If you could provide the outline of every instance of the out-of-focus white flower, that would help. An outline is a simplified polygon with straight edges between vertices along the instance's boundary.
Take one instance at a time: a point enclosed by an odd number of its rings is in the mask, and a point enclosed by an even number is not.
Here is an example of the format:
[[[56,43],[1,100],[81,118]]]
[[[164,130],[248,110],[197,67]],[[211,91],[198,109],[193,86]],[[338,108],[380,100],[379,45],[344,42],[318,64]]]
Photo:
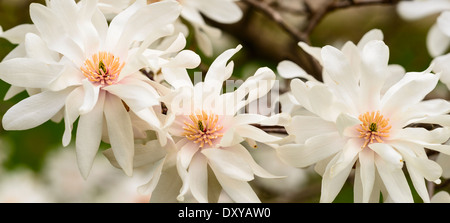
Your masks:
[[[430,29],[427,36],[427,42],[426,42],[428,50],[431,56],[434,57],[444,54],[448,49],[450,45],[450,0],[414,0],[412,1],[401,1],[398,3],[397,10],[401,17],[407,20],[415,20],[423,18],[434,14],[441,13],[436,22]]]
[[[18,57],[3,61],[0,65],[0,78],[14,86],[44,89],[41,93],[36,94],[20,102],[7,111],[3,118],[3,127],[8,130],[20,130],[32,128],[43,123],[62,110],[66,128],[63,138],[63,146],[69,145],[73,123],[79,116],[76,141],[78,164],[82,175],[87,178],[101,140],[110,143],[121,166],[127,175],[131,175],[134,149],[134,140],[130,117],[131,113],[148,123],[156,131],[161,130],[159,121],[151,106],[159,107],[158,94],[150,84],[148,79],[138,71],[148,64],[142,52],[150,50],[146,47],[161,37],[171,34],[173,23],[178,17],[181,9],[177,2],[170,1],[146,5],[143,1],[138,1],[116,16],[109,24],[97,6],[97,1],[82,1],[78,4],[71,0],[49,1],[47,7],[39,4],[31,4],[30,11],[32,20],[40,35],[29,33],[24,36],[27,54],[31,51],[51,59],[44,61],[27,57]],[[60,60],[50,60],[57,54],[61,55]],[[160,59],[157,54],[154,60]],[[135,46],[138,41],[141,45]],[[160,138],[165,141],[165,136]]]
[[[0,203],[49,203],[56,202],[48,187],[45,187],[44,185],[34,173],[27,169],[20,169],[18,170],[10,171],[2,173],[2,176],[0,180]]]
[[[450,196],[448,192],[444,191],[441,191],[433,195],[433,197],[431,199],[431,203],[450,203]]]
[[[178,1],[182,6],[181,17],[191,24],[194,30],[196,41],[200,48],[207,56],[212,56],[213,52],[213,44],[211,39],[217,39],[221,37],[221,30],[206,24],[203,15],[214,21],[225,24],[229,24],[237,22],[242,18],[243,13],[239,6],[236,4],[237,0],[190,0],[188,1]],[[106,0],[100,0],[99,3],[101,7],[100,8],[105,14],[110,15],[110,17],[124,9],[124,5],[128,2],[131,3],[130,0],[122,0],[118,1]],[[151,4],[169,0],[147,0],[147,4]],[[184,34],[187,35],[187,27],[183,27],[182,30],[185,30]]]
[[[330,202],[335,199],[353,168],[355,168],[355,202],[378,202],[380,190],[386,200],[396,202],[413,202],[412,194],[402,169],[405,162],[414,187],[424,202],[430,202],[424,179],[429,181],[440,182],[439,178],[443,170],[438,164],[427,157],[425,148],[435,150],[450,155],[450,146],[441,144],[450,138],[449,117],[450,105],[447,101],[438,99],[423,101],[424,97],[434,89],[439,79],[439,75],[432,74],[429,69],[423,72],[410,72],[394,83],[388,82],[388,70],[389,50],[383,41],[373,37],[380,36],[380,31],[371,31],[356,45],[348,41],[341,50],[328,46],[321,48],[312,48],[304,44],[299,44],[319,60],[324,69],[324,82],[292,80],[291,91],[298,103],[308,110],[311,114],[293,116],[291,125],[286,127],[288,133],[295,136],[295,143],[280,146],[277,153],[285,162],[298,167],[305,167],[315,164],[315,170],[323,176],[322,183],[321,202]],[[438,124],[444,127],[430,130],[410,126],[416,123],[427,123]]]

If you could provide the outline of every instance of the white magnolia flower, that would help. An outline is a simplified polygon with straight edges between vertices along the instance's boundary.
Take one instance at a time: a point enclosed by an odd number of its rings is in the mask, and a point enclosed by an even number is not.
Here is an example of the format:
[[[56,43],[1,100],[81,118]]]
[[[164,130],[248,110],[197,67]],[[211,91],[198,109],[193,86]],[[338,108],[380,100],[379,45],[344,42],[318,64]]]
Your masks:
[[[196,42],[199,44],[199,48],[208,56],[212,56],[213,52],[213,44],[211,39],[216,39],[221,37],[221,30],[206,24],[203,15],[214,21],[225,24],[229,24],[237,22],[242,18],[243,13],[239,6],[235,3],[239,0],[190,0],[188,1],[179,1],[180,5],[182,6],[181,17],[191,24],[194,30]],[[124,4],[130,4],[131,0],[122,0],[118,1],[106,0],[99,0],[100,8],[105,14],[112,15],[119,12],[124,9]],[[169,0],[146,0],[150,4]],[[184,30],[183,34],[187,35],[188,29],[186,26],[180,27],[180,31]],[[181,21],[180,23],[177,25],[181,25]]]
[[[435,150],[450,155],[450,146],[441,144],[450,138],[449,118],[446,114],[450,111],[450,105],[447,101],[438,99],[423,101],[424,97],[434,89],[439,79],[439,75],[432,74],[429,69],[423,72],[409,72],[395,83],[387,82],[389,50],[383,41],[379,40],[380,31],[372,31],[363,38],[358,45],[348,42],[339,50],[331,46],[320,48],[312,48],[304,44],[299,45],[318,59],[324,68],[324,82],[292,80],[291,91],[298,103],[311,113],[292,117],[292,124],[286,127],[288,133],[295,136],[295,143],[280,146],[277,153],[285,162],[298,167],[305,167],[315,164],[315,170],[323,176],[322,183],[321,202],[330,202],[334,200],[354,167],[355,169],[354,202],[377,202],[381,190],[385,201],[402,202],[413,202],[411,191],[402,168],[405,164],[414,187],[424,202],[430,202],[424,179],[438,183],[443,169],[435,162],[428,158],[424,148]],[[427,123],[438,124],[444,127],[430,130],[411,126],[418,123]]]
[[[401,17],[407,20],[415,20],[420,19],[426,17],[430,15],[441,13],[436,22],[430,29],[427,36],[427,42],[426,42],[428,50],[431,56],[434,57],[444,54],[448,49],[450,45],[450,0],[414,0],[412,1],[401,1],[398,3],[397,10]]]
[[[251,102],[267,94],[274,84],[275,74],[269,68],[261,68],[252,76],[239,86],[233,85],[233,91],[222,94],[222,85],[233,73],[233,63],[228,61],[242,46],[234,49],[230,49],[221,54],[211,65],[203,81],[194,84],[186,73],[173,73],[173,77],[167,80],[174,89],[162,99],[168,109],[167,120],[166,124],[173,139],[173,145],[168,144],[163,150],[153,147],[141,151],[142,156],[138,156],[136,151],[136,158],[152,167],[149,182],[141,187],[140,191],[152,192],[152,201],[159,202],[163,201],[206,202],[212,201],[216,202],[219,196],[220,189],[217,190],[207,182],[218,182],[228,196],[235,202],[259,202],[259,199],[248,183],[254,179],[254,175],[267,178],[277,177],[266,171],[254,161],[251,155],[241,143],[245,140],[251,145],[256,146],[255,141],[268,142],[279,140],[281,138],[267,134],[251,124],[273,124],[285,121],[281,115],[269,117],[257,114],[238,114],[240,110]],[[208,165],[211,169],[212,173],[208,171]],[[145,145],[155,143],[151,141]]]
[[[97,6],[97,1],[82,1],[78,4],[71,0],[61,1],[49,1],[47,7],[39,4],[31,4],[30,9],[31,18],[40,35],[30,33],[25,36],[25,44],[30,48],[26,50],[40,53],[43,57],[55,59],[54,55],[61,54],[61,59],[44,61],[26,57],[13,58],[2,62],[0,66],[0,78],[13,86],[29,88],[38,88],[44,91],[23,100],[7,111],[3,118],[3,127],[8,130],[21,130],[35,127],[50,119],[63,109],[66,129],[63,138],[63,146],[68,145],[71,139],[72,125],[79,116],[76,141],[77,158],[81,173],[86,179],[102,138],[111,145],[122,168],[127,174],[131,176],[134,141],[130,113],[147,122],[158,132],[160,124],[151,106],[159,107],[158,94],[150,84],[148,79],[139,72],[148,62],[143,55],[149,45],[156,40],[169,34],[172,29],[172,23],[179,17],[180,9],[178,2],[172,1],[148,5],[139,0],[114,18],[109,24]],[[133,47],[137,42],[144,42],[139,47]],[[166,137],[161,137],[163,144]]]

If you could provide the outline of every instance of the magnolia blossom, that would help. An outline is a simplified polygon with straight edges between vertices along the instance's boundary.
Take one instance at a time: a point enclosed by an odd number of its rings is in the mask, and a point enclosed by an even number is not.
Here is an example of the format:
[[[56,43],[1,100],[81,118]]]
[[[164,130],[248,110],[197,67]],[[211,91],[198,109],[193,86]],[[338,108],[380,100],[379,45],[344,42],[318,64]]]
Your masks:
[[[235,3],[239,0],[189,0],[187,1],[179,1],[180,5],[182,6],[181,17],[187,21],[194,29],[196,41],[200,49],[208,56],[212,56],[213,52],[213,48],[212,39],[216,39],[221,37],[221,30],[206,24],[203,15],[214,21],[225,24],[229,24],[237,22],[241,19],[243,14],[241,8]],[[105,14],[112,15],[121,11],[124,9],[124,5],[132,3],[130,0],[122,0],[118,1],[106,0],[100,0],[99,2],[100,8]],[[188,28],[180,22],[178,22],[176,27],[178,31],[182,32],[186,35],[189,33]],[[150,4],[165,1],[171,1],[169,0],[146,0]]]
[[[436,23],[432,25],[428,33],[426,45],[431,56],[434,57],[444,54],[448,49],[450,45],[450,0],[414,0],[412,1],[401,1],[398,3],[397,10],[401,17],[407,20],[415,20],[427,17],[427,16],[439,13],[441,13],[437,19]]]
[[[167,89],[162,91],[168,92],[162,99],[168,109],[166,125],[170,134],[172,144],[168,143],[165,148],[161,149],[156,146],[154,140],[136,147],[136,158],[140,160],[140,167],[147,165],[150,172],[148,183],[140,187],[141,191],[152,193],[151,201],[162,202],[172,201],[199,202],[217,201],[221,187],[231,200],[238,202],[256,202],[260,201],[248,182],[254,179],[254,175],[267,178],[276,178],[257,164],[243,144],[244,141],[253,147],[257,147],[256,142],[274,142],[281,139],[266,133],[251,124],[272,125],[286,122],[286,118],[282,115],[276,115],[269,117],[254,113],[240,113],[241,109],[250,103],[267,94],[274,84],[275,74],[269,68],[259,68],[255,74],[239,85],[226,81],[233,73],[233,62],[226,63],[242,46],[234,49],[230,49],[221,54],[211,65],[204,79],[194,85],[186,73],[173,73],[173,77],[167,80],[174,90]],[[222,84],[233,84],[230,92],[222,93]],[[114,160],[110,153],[109,160]],[[212,171],[208,172],[208,166]]]
[[[81,173],[86,179],[88,175],[94,158],[102,139],[110,144],[122,168],[127,174],[131,175],[134,150],[133,131],[130,113],[146,122],[156,131],[160,130],[160,123],[152,107],[160,107],[158,92],[152,87],[148,78],[138,72],[150,62],[143,54],[154,41],[171,33],[173,29],[172,23],[179,17],[180,7],[176,1],[170,1],[149,5],[142,1],[138,1],[116,16],[109,24],[97,6],[97,1],[82,1],[78,4],[72,0],[62,1],[49,1],[47,6],[32,3],[30,10],[31,18],[39,34],[28,33],[25,37],[26,51],[35,53],[48,60],[25,57],[18,57],[3,61],[0,65],[0,78],[13,86],[28,88],[39,88],[41,92],[23,100],[8,110],[3,117],[3,127],[8,130],[22,130],[35,127],[50,119],[58,112],[63,111],[66,130],[63,137],[63,145],[68,145],[71,139],[72,124],[79,117],[76,140],[76,146],[78,162]],[[159,60],[158,53],[153,60]],[[161,137],[163,145],[166,137]]]
[[[380,191],[385,201],[400,202],[413,202],[412,194],[403,170],[405,165],[414,187],[424,202],[431,202],[426,187],[425,180],[438,183],[443,170],[435,161],[428,159],[425,149],[426,148],[450,155],[450,147],[442,144],[450,138],[449,119],[450,104],[442,99],[423,100],[426,95],[434,89],[439,80],[439,74],[430,73],[431,69],[421,72],[408,72],[394,83],[389,81],[389,49],[382,40],[382,33],[378,30],[373,30],[364,36],[357,46],[351,42],[347,42],[341,50],[331,46],[326,46],[322,48],[310,47],[303,43],[299,45],[316,58],[322,64],[324,71],[323,75],[324,82],[310,80],[305,82],[299,79],[292,80],[291,85],[292,94],[299,105],[303,106],[308,111],[292,117],[292,123],[286,127],[289,134],[295,136],[294,143],[282,145],[277,149],[281,159],[290,164],[299,167],[306,167],[315,164],[315,170],[323,176],[320,202],[332,202],[353,170],[355,175],[354,186],[354,202],[378,202]],[[428,129],[416,126],[420,123],[431,123],[443,126],[435,129]]]

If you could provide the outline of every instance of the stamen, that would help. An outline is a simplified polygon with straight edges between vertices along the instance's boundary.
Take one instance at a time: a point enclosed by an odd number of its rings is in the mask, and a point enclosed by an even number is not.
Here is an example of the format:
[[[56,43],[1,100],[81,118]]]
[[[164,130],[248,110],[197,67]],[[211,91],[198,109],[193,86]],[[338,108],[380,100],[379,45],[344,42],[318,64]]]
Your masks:
[[[379,111],[375,112],[367,112],[359,116],[359,119],[362,123],[358,129],[360,133],[360,138],[364,138],[364,145],[360,148],[365,148],[369,144],[373,143],[375,141],[379,143],[383,143],[383,138],[389,137],[389,134],[391,127],[389,124],[389,119],[385,118],[381,115]]]
[[[186,131],[182,134],[187,138],[195,143],[201,144],[198,146],[202,148],[207,144],[210,146],[213,146],[214,140],[223,136],[224,135],[220,132],[224,127],[218,124],[219,116],[214,114],[209,114],[205,111],[201,111],[194,114],[189,115],[189,120],[184,122],[185,126],[182,128]]]
[[[117,79],[121,71],[125,64],[124,63],[120,63],[120,59],[115,57],[114,55],[108,52],[100,52],[93,55],[91,59],[86,59],[83,66],[80,68],[84,76],[90,80],[91,82],[98,83],[102,85],[110,85],[114,83]]]

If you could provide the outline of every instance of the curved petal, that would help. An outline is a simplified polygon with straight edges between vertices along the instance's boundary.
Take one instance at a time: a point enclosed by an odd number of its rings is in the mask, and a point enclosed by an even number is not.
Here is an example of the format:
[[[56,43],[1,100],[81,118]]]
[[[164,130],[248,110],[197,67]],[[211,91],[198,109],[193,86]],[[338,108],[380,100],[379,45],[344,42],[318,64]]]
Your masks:
[[[314,77],[310,75],[299,66],[293,62],[292,61],[284,60],[286,61],[281,61],[277,66],[277,70],[280,76],[286,79],[299,78],[305,78],[306,80],[313,81],[317,81]]]
[[[110,93],[115,95],[122,100],[128,105],[131,110],[135,111],[139,111],[143,109],[157,105],[160,105],[159,99],[158,101],[159,96],[155,89],[150,85],[147,84],[142,81],[136,81],[126,82],[122,81],[122,82],[104,87],[102,88]]]
[[[303,144],[289,144],[280,146],[277,150],[277,154],[282,161],[290,165],[297,167],[306,167],[316,163],[333,155],[342,150],[344,143],[337,132],[332,132],[334,133],[329,133],[315,136],[310,138]]]
[[[335,156],[330,162],[327,166],[322,180],[322,186],[321,190],[320,203],[329,203],[333,201],[336,197],[339,192],[342,188],[348,177],[353,166],[352,162],[348,165],[343,168],[339,173],[331,175],[331,171],[332,167],[336,162],[339,156]]]
[[[430,73],[406,73],[404,78],[391,87],[385,94],[382,99],[381,104],[383,109],[383,113],[387,115],[393,115],[397,112],[401,112],[405,106],[412,105],[418,103],[430,92],[435,88],[437,84],[439,79],[439,75],[435,75]]]
[[[360,140],[358,139],[349,139],[345,145],[342,149],[342,151],[339,155],[339,157],[334,164],[330,167],[329,171],[329,175],[331,178],[337,175],[342,171],[348,168],[349,165],[353,166],[353,165],[358,157],[358,155],[361,150],[360,144]]]
[[[235,127],[235,130],[237,134],[244,138],[249,138],[259,142],[266,142],[264,143],[273,142],[281,139],[280,137],[274,136],[273,136],[258,128],[250,125],[241,125]]]
[[[401,168],[398,168],[389,163],[385,162],[382,158],[375,156],[375,162],[379,175],[381,178],[389,195],[390,199],[394,202],[399,203],[414,203],[410,188],[408,184],[405,176]]]
[[[83,104],[79,109],[80,114],[85,114],[91,111],[97,103],[101,86],[101,85],[94,86],[88,79],[83,79],[82,81],[85,94],[84,95],[84,100]]]
[[[199,0],[197,2],[199,11],[211,19],[220,23],[226,23],[224,24],[233,23],[238,21],[243,17],[243,13],[239,6],[233,1],[213,0]]]
[[[370,201],[371,195],[374,187],[375,179],[375,169],[374,156],[374,152],[370,150],[364,149],[359,153],[360,173],[360,177],[362,184],[363,195],[362,198],[362,202],[366,203]]]
[[[225,51],[216,58],[210,66],[204,80],[205,84],[210,83],[216,84],[219,82],[221,83],[229,78],[232,74],[233,66],[234,66],[232,62],[228,63],[227,63],[231,58],[231,57],[239,51],[242,47],[243,46],[239,45],[237,47],[233,49],[229,49]]]
[[[55,114],[61,110],[64,105],[66,98],[72,89],[68,89],[58,92],[46,91],[29,97],[21,101],[9,109],[4,115],[2,120],[3,126],[5,130],[23,130],[33,128],[42,124],[52,118]]]
[[[401,169],[403,166],[403,158],[400,153],[399,153],[390,145],[382,143],[373,143],[368,145],[368,147],[374,151],[378,156],[386,162],[389,163],[389,166],[393,166],[397,169]]]
[[[197,201],[201,203],[207,203],[208,201],[208,185],[207,158],[206,160],[205,156],[202,156],[198,155],[200,156],[194,156],[189,166],[189,174],[188,174],[190,185],[190,189],[192,194]]]
[[[19,44],[24,42],[26,40],[24,39],[27,33],[38,33],[37,29],[36,29],[35,25],[31,24],[22,24],[17,26],[16,26],[3,32],[4,33],[0,32],[0,36],[6,39],[12,43],[15,44]],[[0,30],[1,32],[1,28]]]
[[[397,11],[401,17],[407,20],[414,20],[422,18],[445,10],[449,10],[450,8],[450,4],[446,1],[412,1],[410,2],[406,1],[403,1],[399,2],[397,7]]]
[[[70,143],[71,139],[71,135],[73,124],[78,117],[79,115],[79,109],[83,103],[84,93],[83,89],[80,87],[78,87],[70,93],[67,97],[65,102],[64,115],[65,130],[63,136],[63,146],[67,146]]]
[[[133,165],[134,147],[133,129],[132,129],[130,117],[121,100],[115,96],[110,94],[106,94],[104,109],[104,112],[108,134],[112,150],[119,164],[127,175],[132,176]]]
[[[238,203],[259,203],[261,202],[249,184],[245,181],[238,180],[230,177],[215,169],[215,167],[211,166],[211,168],[214,172],[217,179],[223,189],[232,200]]]
[[[4,81],[12,85],[20,87],[39,88],[47,88],[52,81],[57,78],[59,72],[63,67],[60,65],[50,64],[46,64],[42,62],[35,59],[27,58],[13,58],[8,60],[7,60],[0,63],[0,78]]]
[[[449,36],[442,32],[440,27],[438,25],[434,24],[435,25],[432,25],[427,34],[426,43],[427,48],[429,53],[433,58],[443,54],[445,53],[450,45],[450,36]]]
[[[76,140],[76,144],[77,160],[78,166],[83,177],[87,179],[88,176],[93,164],[93,162],[99,148],[101,140],[103,128],[103,109],[104,107],[105,93],[100,94],[98,102],[91,111],[85,114],[80,115],[77,129]]]
[[[260,177],[267,178],[280,178],[280,176],[277,176],[270,173],[266,170],[264,169],[258,164],[256,162],[251,155],[247,149],[243,146],[239,144],[238,145],[231,147],[227,148],[227,150],[234,152],[237,156],[242,157],[249,165],[252,169],[254,174]]]
[[[212,148],[208,149],[202,149],[200,152],[206,156],[210,165],[215,171],[216,175],[220,172],[220,174],[227,176],[227,178],[232,178],[241,181],[249,181],[254,179],[253,172],[249,164],[244,159],[233,152],[228,150],[225,148],[221,149]]]

